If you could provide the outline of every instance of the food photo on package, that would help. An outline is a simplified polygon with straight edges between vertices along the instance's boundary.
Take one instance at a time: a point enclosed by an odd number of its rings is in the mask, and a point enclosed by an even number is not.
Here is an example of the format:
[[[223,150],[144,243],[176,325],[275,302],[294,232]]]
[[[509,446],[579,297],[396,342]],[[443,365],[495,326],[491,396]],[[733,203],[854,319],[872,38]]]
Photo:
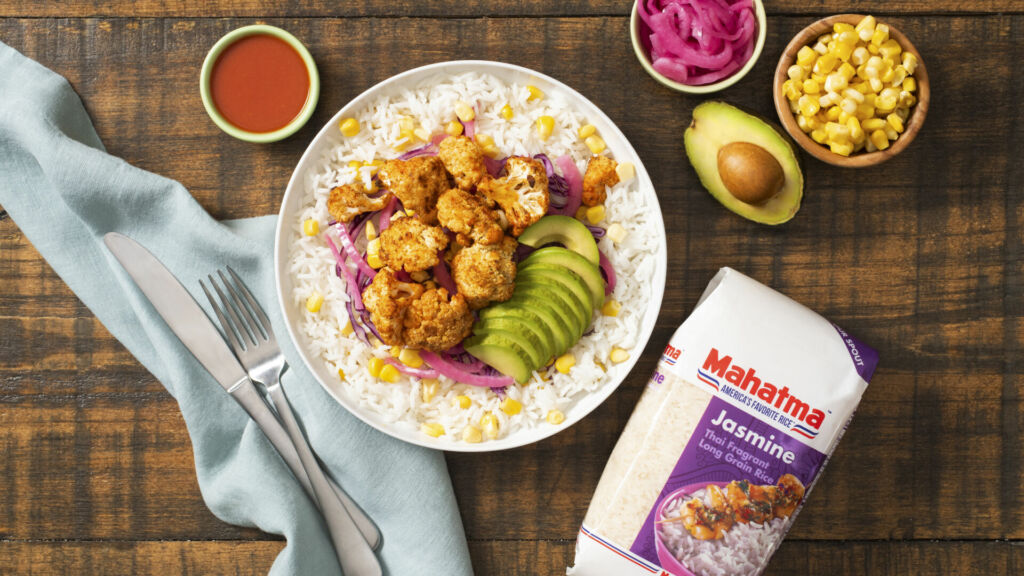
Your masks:
[[[687,576],[755,576],[762,573],[789,529],[848,425],[877,365],[878,353],[806,307],[728,267],[718,271],[691,314],[674,333],[607,463],[578,534],[574,564],[566,573],[575,576],[626,576],[648,574]]]

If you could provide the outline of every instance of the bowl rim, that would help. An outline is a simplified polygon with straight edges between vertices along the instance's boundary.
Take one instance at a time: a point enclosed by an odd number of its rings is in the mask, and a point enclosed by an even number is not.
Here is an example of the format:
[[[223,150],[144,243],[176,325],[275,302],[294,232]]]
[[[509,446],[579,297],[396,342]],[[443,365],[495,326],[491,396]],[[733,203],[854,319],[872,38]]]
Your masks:
[[[917,101],[906,123],[905,131],[886,150],[842,156],[813,140],[798,127],[795,114],[790,111],[788,102],[782,92],[782,85],[788,77],[787,70],[794,63],[797,50],[804,45],[808,45],[811,38],[831,28],[836,22],[845,22],[854,25],[868,15],[845,13],[822,18],[805,27],[793,37],[782,52],[774,75],[772,91],[775,108],[780,121],[787,133],[805,152],[826,163],[841,167],[857,168],[878,165],[897,155],[910,145],[923,125],[930,102],[930,85],[924,60],[914,44],[897,28],[887,22],[881,22],[889,26],[890,36],[898,41],[903,51],[912,53],[918,58],[918,66],[913,76],[917,81]]]
[[[692,94],[706,94],[716,92],[730,87],[741,80],[755,65],[763,50],[767,35],[767,19],[762,0],[752,0],[758,25],[758,33],[753,53],[743,67],[730,76],[711,84],[701,85],[689,85],[677,82],[666,77],[653,68],[650,58],[643,46],[639,35],[640,19],[638,15],[638,4],[640,0],[635,0],[632,7],[630,21],[630,35],[634,53],[645,71],[661,84],[676,91]]]
[[[207,54],[201,67],[200,80],[200,93],[205,110],[216,125],[223,131],[231,136],[244,141],[255,143],[267,143],[279,141],[292,135],[308,122],[317,106],[320,90],[320,81],[317,67],[308,49],[294,36],[286,30],[266,24],[254,24],[235,29],[222,36],[213,46]],[[224,50],[239,40],[253,35],[269,35],[285,41],[299,54],[306,67],[309,78],[309,87],[306,100],[299,112],[288,124],[274,131],[258,133],[245,130],[229,122],[218,110],[213,100],[210,82],[214,65]]]
[[[319,385],[346,410],[369,426],[394,438],[422,447],[453,452],[490,452],[515,448],[538,442],[567,430],[602,405],[622,384],[637,365],[650,341],[662,308],[668,268],[667,258],[668,248],[664,222],[654,185],[639,155],[617,125],[594,103],[572,87],[552,77],[532,69],[498,61],[476,60],[453,60],[424,65],[393,75],[371,86],[340,108],[313,137],[295,166],[282,199],[275,230],[274,251],[275,286],[277,298],[290,342]],[[565,413],[566,419],[562,424],[550,427],[542,426],[526,429],[513,442],[507,437],[475,444],[451,441],[449,434],[435,439],[423,435],[417,428],[386,422],[379,416],[350,401],[326,381],[330,378],[321,359],[306,351],[305,336],[298,331],[298,321],[292,318],[299,313],[289,290],[291,282],[285,271],[290,255],[292,233],[297,234],[291,205],[302,200],[305,190],[305,176],[311,165],[317,162],[329,137],[337,128],[339,120],[377,97],[382,91],[393,90],[404,82],[443,73],[455,74],[469,71],[484,71],[505,80],[511,75],[565,95],[581,104],[580,109],[594,113],[590,120],[604,135],[609,147],[634,163],[640,193],[645,194],[652,212],[657,214],[652,232],[658,239],[648,307],[643,313],[637,333],[635,351],[628,360],[615,366],[622,370],[615,383],[606,385],[576,401]]]

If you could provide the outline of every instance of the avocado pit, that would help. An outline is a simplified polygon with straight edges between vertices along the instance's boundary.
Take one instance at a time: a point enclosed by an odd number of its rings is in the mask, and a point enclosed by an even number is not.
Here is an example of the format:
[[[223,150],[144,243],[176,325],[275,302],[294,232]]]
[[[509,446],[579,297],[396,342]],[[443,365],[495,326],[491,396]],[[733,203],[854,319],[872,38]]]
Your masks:
[[[785,182],[785,177],[782,166],[774,156],[763,148],[748,142],[737,141],[727,144],[719,149],[717,156],[717,165],[720,178],[728,191],[737,199],[748,204],[756,205],[765,203],[781,191]]]

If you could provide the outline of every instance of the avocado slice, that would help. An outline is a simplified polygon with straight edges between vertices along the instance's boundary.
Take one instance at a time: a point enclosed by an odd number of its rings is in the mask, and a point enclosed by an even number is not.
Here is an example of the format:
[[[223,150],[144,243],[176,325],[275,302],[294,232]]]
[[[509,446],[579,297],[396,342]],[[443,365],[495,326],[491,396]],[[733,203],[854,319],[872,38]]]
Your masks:
[[[531,325],[518,318],[512,317],[494,317],[476,323],[473,329],[474,333],[485,333],[496,332],[514,335],[517,343],[529,354],[534,362],[532,368],[536,369],[545,364],[551,356],[553,347],[548,344],[547,334],[541,334],[542,327]]]
[[[562,247],[553,246],[542,248],[532,253],[519,264],[519,271],[536,263],[552,264],[566,267],[583,279],[591,293],[596,308],[600,308],[604,304],[605,296],[605,282],[598,266],[593,265],[578,254]]]
[[[561,215],[549,215],[542,218],[527,228],[518,238],[519,243],[536,248],[540,248],[547,244],[554,243],[560,243],[570,250],[579,254],[595,266],[599,266],[599,254],[597,245],[590,230],[583,224],[574,218]]]
[[[725,207],[743,217],[763,224],[776,225],[790,220],[799,209],[803,191],[803,176],[793,147],[780,130],[768,122],[723,102],[711,101],[700,104],[694,109],[691,123],[683,135],[686,153],[704,187]],[[723,175],[720,171],[721,167],[729,172]]]
[[[494,326],[500,329],[501,324],[492,324],[490,320],[513,321],[523,325],[525,330],[530,331],[541,340],[541,346],[546,354],[550,356],[560,343],[560,339],[556,337],[553,331],[560,326],[551,312],[539,312],[535,309],[524,308],[516,306],[495,306],[499,313],[493,314],[488,317],[481,317],[475,326]],[[544,318],[546,314],[550,321]]]
[[[559,355],[569,348],[574,342],[574,333],[570,327],[569,320],[566,313],[559,313],[555,308],[555,304],[549,300],[541,300],[520,294],[517,298],[514,294],[510,300],[489,306],[478,312],[482,321],[490,318],[507,317],[521,318],[525,321],[541,323],[546,327],[548,335],[551,340],[552,355]]]
[[[526,382],[530,377],[533,371],[528,354],[513,341],[497,331],[484,334],[473,335],[466,339],[463,344],[464,348],[473,356],[505,375],[511,377],[518,383]]]
[[[538,298],[553,298],[558,297],[564,305],[564,310],[570,313],[576,319],[576,339],[580,338],[591,322],[593,309],[588,290],[579,278],[575,277],[578,284],[574,284],[568,270],[562,269],[559,274],[546,270],[538,270],[528,276],[517,274],[516,283],[516,291],[528,291]]]
[[[532,280],[528,282],[518,282],[513,296],[510,301],[527,301],[532,305],[546,303],[550,304],[550,309],[560,317],[563,326],[570,330],[572,343],[578,340],[586,329],[587,323],[581,319],[581,315],[573,308],[580,305],[562,285],[544,280]]]
[[[535,263],[525,268],[520,268],[515,279],[519,281],[525,281],[537,277],[546,277],[563,284],[583,303],[588,307],[589,311],[594,311],[594,301],[588,286],[579,275],[567,268],[551,264],[541,263]],[[589,324],[589,314],[586,322]]]

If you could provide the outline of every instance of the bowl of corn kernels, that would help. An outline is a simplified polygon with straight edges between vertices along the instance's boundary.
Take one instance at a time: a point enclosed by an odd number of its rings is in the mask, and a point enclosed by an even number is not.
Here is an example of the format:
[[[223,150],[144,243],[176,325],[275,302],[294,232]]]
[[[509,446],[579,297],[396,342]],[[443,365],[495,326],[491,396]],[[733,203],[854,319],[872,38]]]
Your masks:
[[[776,110],[783,125],[792,138],[807,152],[826,163],[844,167],[864,167],[884,162],[907,147],[920,129],[926,116],[930,94],[927,74],[920,54],[910,41],[897,29],[870,16],[841,14],[817,21],[795,36],[783,53],[776,70],[773,93]]]

